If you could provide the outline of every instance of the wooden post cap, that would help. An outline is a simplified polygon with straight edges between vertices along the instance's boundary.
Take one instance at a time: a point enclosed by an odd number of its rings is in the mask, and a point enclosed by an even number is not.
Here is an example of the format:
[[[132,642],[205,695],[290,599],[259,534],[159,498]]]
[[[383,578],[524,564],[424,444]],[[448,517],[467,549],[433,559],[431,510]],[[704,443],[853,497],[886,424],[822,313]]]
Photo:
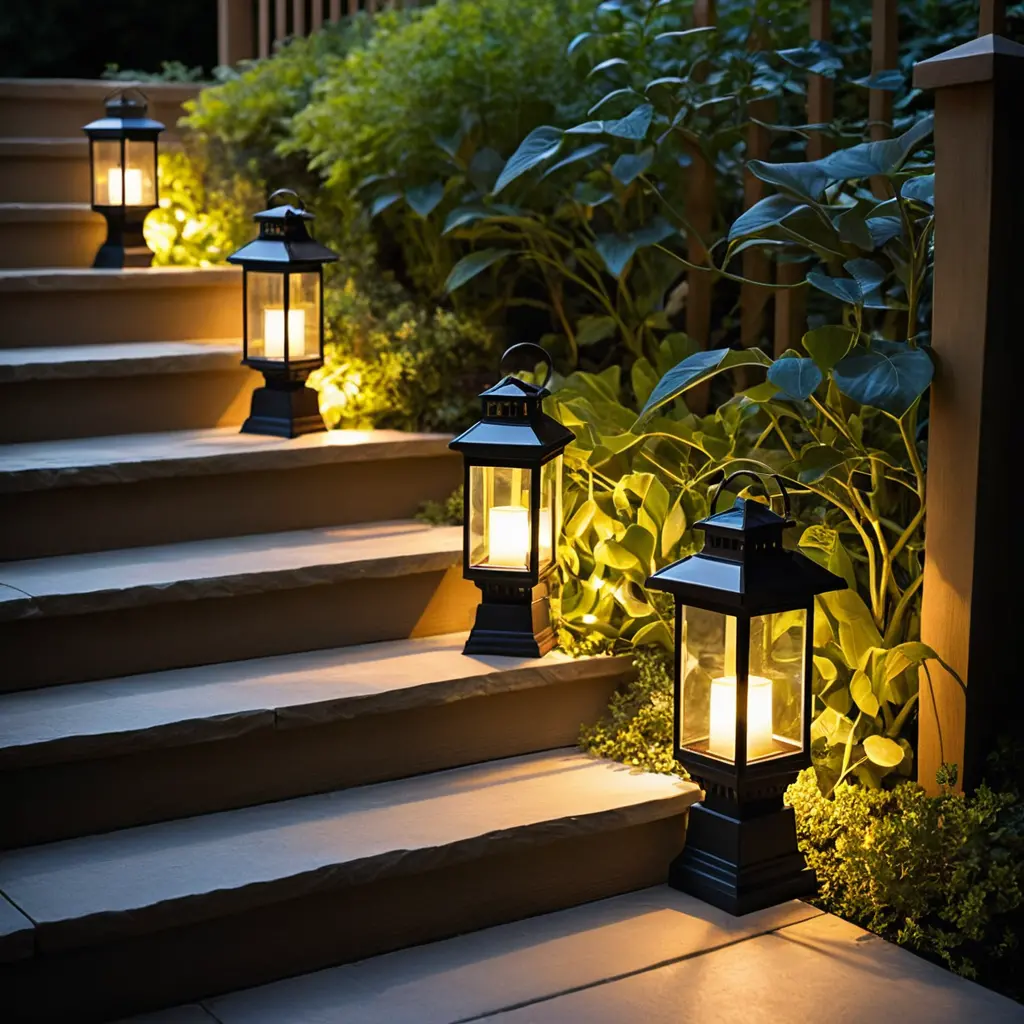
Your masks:
[[[1001,36],[990,34],[975,39],[916,64],[914,68],[913,83],[916,88],[931,89],[991,81],[998,75],[1024,81],[1024,47]]]

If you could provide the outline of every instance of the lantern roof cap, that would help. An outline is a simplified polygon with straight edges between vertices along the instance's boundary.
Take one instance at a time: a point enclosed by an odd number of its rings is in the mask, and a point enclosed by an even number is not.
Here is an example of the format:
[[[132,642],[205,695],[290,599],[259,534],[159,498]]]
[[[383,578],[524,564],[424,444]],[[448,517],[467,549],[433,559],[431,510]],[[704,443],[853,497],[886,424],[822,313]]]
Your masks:
[[[709,527],[738,532],[744,532],[764,528],[784,528],[792,525],[792,521],[777,514],[766,504],[757,500],[738,497],[731,508],[710,515],[694,524],[696,528],[705,529]]]
[[[323,264],[336,261],[339,257],[334,251],[318,242],[310,236],[307,225],[316,218],[306,210],[300,197],[290,189],[280,189],[270,196],[271,204],[276,198],[291,197],[296,201],[274,205],[254,215],[254,220],[260,227],[259,236],[239,249],[228,257],[228,262],[250,269],[268,271],[279,267],[281,272],[315,270]]]
[[[307,221],[311,221],[315,219],[313,214],[306,210],[304,206],[296,206],[289,204],[271,207],[254,215],[254,220],[258,223],[284,221],[294,218]]]
[[[542,398],[550,394],[546,388],[522,380],[512,375],[506,375],[496,384],[481,393],[479,398]]]
[[[164,124],[148,117],[148,100],[144,93],[136,88],[129,88],[110,94],[104,102],[105,116],[84,126],[83,130],[88,133],[127,131],[143,131],[158,133],[166,128]]]

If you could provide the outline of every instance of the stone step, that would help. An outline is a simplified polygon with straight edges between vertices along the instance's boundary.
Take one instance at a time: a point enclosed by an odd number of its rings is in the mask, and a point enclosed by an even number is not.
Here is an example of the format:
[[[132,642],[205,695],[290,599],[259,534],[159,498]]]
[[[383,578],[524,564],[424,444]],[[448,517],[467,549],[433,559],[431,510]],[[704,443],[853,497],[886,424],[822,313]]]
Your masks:
[[[261,376],[240,364],[240,340],[199,342],[155,342],[0,349],[0,445],[85,437],[240,425],[248,414],[251,391],[262,382]]]
[[[40,202],[36,203],[0,202],[0,268],[70,267],[87,268],[91,266],[97,250],[106,238],[106,222],[85,203]]]
[[[0,138],[0,201],[7,203],[88,203],[90,199],[90,179],[88,142],[84,135],[66,138]]]
[[[483,1018],[506,1009],[540,1004],[563,993],[597,986],[668,963],[706,954],[822,915],[821,911],[798,900],[736,918],[699,900],[661,885],[539,916],[210,999],[199,1005],[178,1008],[181,1022],[189,1021],[185,1010],[208,1012],[205,1020],[231,1024],[382,1024],[451,1024]],[[696,1020],[685,997],[676,1008],[675,1024]],[[619,1022],[646,1020],[642,1014],[626,1013]],[[814,1013],[805,1018],[788,1015],[783,1020],[811,1021]],[[710,1023],[722,1019],[716,1011],[706,1017]],[[149,1024],[147,1016],[124,1024]],[[166,1024],[175,1024],[179,1018],[168,1012]]]
[[[185,341],[242,336],[241,272],[232,267],[211,268],[141,268],[121,270],[98,270],[79,268],[0,270],[0,304],[4,312],[0,333],[0,348],[163,341],[169,338]]]
[[[986,1024],[1021,1024],[1024,1007],[835,916],[796,901],[735,918],[686,895],[658,886],[458,937],[121,1022],[125,1024],[393,1024],[621,1024],[633,1021],[669,1024],[706,1020],[715,1024],[765,1024],[818,1021],[822,1004],[850,1008],[825,1015],[836,1022],[891,1021],[936,1024],[976,1021]]]
[[[149,102],[148,116],[164,123],[167,129],[160,138],[172,138],[177,135],[176,123],[183,113],[182,104],[198,95],[201,85],[192,83],[170,83],[154,82],[136,83],[105,80],[0,78],[0,137],[31,138],[79,137],[83,125],[104,115],[104,100],[113,92],[135,85],[144,92]]]
[[[7,692],[57,684],[408,637],[456,632],[470,627],[479,591],[461,578],[462,529],[401,521],[258,535],[0,563],[0,691]]]
[[[288,439],[241,433],[230,428],[39,442],[0,447],[0,506],[5,524],[0,532],[0,559],[20,559],[298,529],[411,518],[425,499],[441,500],[450,495],[462,477],[461,459],[447,449],[448,436],[387,431],[330,431]]]
[[[642,774],[568,750],[519,757],[428,775],[8,852],[0,858],[0,891],[34,923],[34,957],[14,962],[4,971],[5,1000],[17,1020],[93,1020],[179,1002],[480,928],[655,884],[682,846],[685,811],[700,795],[696,785],[673,777]]]
[[[463,656],[466,633],[371,644],[0,695],[0,804],[5,810],[0,846],[21,846],[370,783],[576,743],[581,724],[599,719],[616,687],[632,672],[629,658],[601,657],[573,659],[555,651],[540,659]]]

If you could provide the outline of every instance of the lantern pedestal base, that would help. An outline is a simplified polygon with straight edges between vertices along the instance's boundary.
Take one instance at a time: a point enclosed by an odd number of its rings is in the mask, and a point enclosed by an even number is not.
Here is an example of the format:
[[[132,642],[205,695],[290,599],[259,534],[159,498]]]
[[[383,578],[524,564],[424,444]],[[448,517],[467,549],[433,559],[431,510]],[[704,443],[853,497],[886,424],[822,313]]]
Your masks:
[[[154,254],[148,247],[143,234],[142,223],[150,209],[141,211],[141,220],[129,213],[128,220],[121,222],[120,210],[113,216],[105,214],[107,221],[107,238],[98,250],[93,263],[93,269],[119,269],[151,266]]]
[[[817,892],[817,879],[798,850],[793,809],[781,806],[781,797],[777,806],[755,816],[743,818],[741,809],[734,806],[727,811],[696,805],[690,809],[685,849],[670,866],[669,885],[734,915],[742,915],[793,899],[811,896]]]
[[[555,636],[551,626],[547,583],[543,580],[534,587],[524,587],[513,584],[477,583],[484,595],[477,611],[475,623],[464,649],[466,655],[494,655],[525,658],[542,656],[555,647]]]
[[[268,380],[265,386],[254,390],[252,397],[250,414],[241,428],[241,432],[288,438],[326,430],[319,408],[317,392],[305,386],[304,381],[284,381]]]

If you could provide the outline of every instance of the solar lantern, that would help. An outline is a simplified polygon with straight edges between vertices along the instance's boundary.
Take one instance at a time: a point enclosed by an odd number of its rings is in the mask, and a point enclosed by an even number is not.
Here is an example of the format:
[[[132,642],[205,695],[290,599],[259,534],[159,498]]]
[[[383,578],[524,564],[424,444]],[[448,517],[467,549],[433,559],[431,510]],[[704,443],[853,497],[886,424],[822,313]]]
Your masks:
[[[158,176],[157,163],[158,137],[166,126],[147,117],[148,104],[145,95],[137,89],[129,89],[109,96],[105,102],[105,116],[84,126],[83,130],[89,139],[91,192],[91,206],[107,221],[107,238],[97,251],[93,264],[93,268],[114,269],[151,266],[153,255],[143,236],[143,224],[147,215],[158,206]]]
[[[713,496],[710,516],[695,525],[704,531],[704,549],[661,570],[648,579],[647,585],[675,597],[674,754],[706,792],[703,802],[690,809],[685,849],[671,866],[669,884],[736,915],[814,893],[817,882],[798,849],[793,810],[783,805],[783,793],[810,762],[814,596],[848,587],[845,580],[783,545],[783,532],[791,525],[789,496],[781,479],[775,476],[784,505],[783,517],[762,502],[739,497],[728,511],[716,512],[719,495],[738,477],[758,475],[742,472],[726,477]]]
[[[323,365],[323,266],[338,259],[335,253],[312,238],[307,227],[313,218],[295,192],[284,188],[270,195],[270,208],[254,215],[259,228],[259,236],[227,258],[243,268],[243,363],[264,374],[264,386],[254,390],[250,413],[241,431],[289,438],[326,429],[319,410],[317,393],[305,384],[310,373]]]
[[[510,347],[501,358],[502,371],[512,357],[529,353],[547,364],[547,376],[539,386],[509,375],[481,394],[483,418],[448,445],[463,456],[465,468],[464,495],[464,576],[475,583],[482,592],[474,627],[465,646],[465,653],[537,658],[556,646],[550,619],[547,579],[554,567],[561,522],[562,453],[575,435],[542,410],[552,370],[551,357],[542,347],[528,342]]]

